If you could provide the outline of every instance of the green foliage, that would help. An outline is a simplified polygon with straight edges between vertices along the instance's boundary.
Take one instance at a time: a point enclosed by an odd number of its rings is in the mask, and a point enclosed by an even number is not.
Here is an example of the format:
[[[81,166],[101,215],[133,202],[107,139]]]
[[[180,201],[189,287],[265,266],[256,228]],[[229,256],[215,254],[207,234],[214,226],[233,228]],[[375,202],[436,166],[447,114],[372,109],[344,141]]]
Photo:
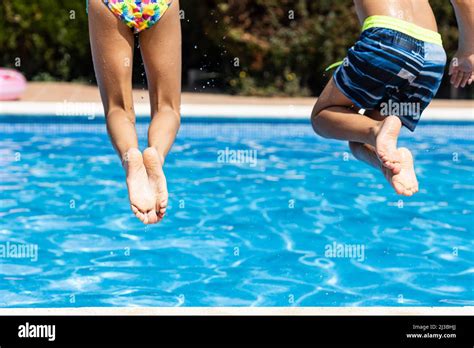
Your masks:
[[[204,19],[204,25],[211,34],[210,39],[216,44],[223,43],[226,54],[231,64],[224,65],[225,78],[234,93],[257,94],[307,95],[320,89],[325,67],[345,56],[346,51],[357,37],[359,26],[352,7],[347,5],[352,2],[343,1],[275,0],[215,0],[209,5],[216,9],[216,14]],[[219,23],[215,25],[216,18]]]
[[[20,0],[3,0],[0,4],[0,43],[1,59],[0,63],[2,66],[17,67],[31,79],[46,76],[50,79],[68,80],[86,75],[93,75],[87,31],[87,17],[85,11],[85,1],[57,0],[26,1]]]
[[[299,95],[319,94],[329,78],[324,71],[327,66],[345,57],[348,48],[352,46],[359,34],[360,27],[352,0],[346,0],[225,0],[208,0],[208,6],[215,9],[216,13],[203,19],[209,38],[215,45],[223,44],[227,63],[222,65],[223,76],[231,91],[238,94],[269,95]],[[448,54],[451,58],[457,48],[457,38],[458,34],[455,17],[450,2],[443,0],[432,0],[432,4]],[[239,67],[231,63],[235,58],[239,59]]]
[[[185,83],[189,69],[218,73],[209,86],[231,93],[249,95],[275,95],[298,96],[317,94],[321,91],[328,79],[323,70],[332,63],[342,59],[359,34],[360,26],[351,0],[180,0],[184,11],[183,28],[183,68]],[[21,59],[20,69],[29,79],[39,80],[92,81],[94,77],[88,36],[85,0],[1,0],[0,5],[0,65],[14,67],[17,58]],[[458,35],[455,16],[448,0],[431,0],[449,57],[455,53]],[[144,69],[137,61],[135,68],[139,75]]]

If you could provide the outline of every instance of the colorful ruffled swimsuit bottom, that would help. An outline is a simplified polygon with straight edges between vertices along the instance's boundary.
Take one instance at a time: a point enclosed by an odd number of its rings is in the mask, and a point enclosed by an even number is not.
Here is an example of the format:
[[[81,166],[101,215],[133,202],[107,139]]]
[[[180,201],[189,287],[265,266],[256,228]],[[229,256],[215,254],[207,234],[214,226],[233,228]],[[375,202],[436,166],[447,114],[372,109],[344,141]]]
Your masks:
[[[138,33],[151,27],[157,23],[171,5],[172,0],[102,0],[112,12],[112,13],[129,27],[132,28],[135,33]]]

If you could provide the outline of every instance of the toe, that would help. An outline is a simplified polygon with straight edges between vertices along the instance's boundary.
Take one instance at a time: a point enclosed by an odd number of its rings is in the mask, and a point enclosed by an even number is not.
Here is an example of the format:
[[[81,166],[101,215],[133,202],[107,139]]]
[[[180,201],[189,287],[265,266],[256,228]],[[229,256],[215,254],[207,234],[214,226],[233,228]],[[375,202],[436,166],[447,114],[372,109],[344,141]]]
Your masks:
[[[149,224],[156,224],[158,221],[158,217],[155,210],[148,212],[148,220]]]
[[[409,196],[409,197],[414,195],[416,192],[416,187],[414,186],[410,186],[406,188],[405,189],[404,194],[405,196]]]
[[[135,213],[135,216],[142,222],[144,222],[144,214],[140,212],[136,212],[138,213]]]
[[[164,215],[166,213],[167,209],[167,207],[160,207],[157,211],[158,214],[159,212],[159,215]]]
[[[391,161],[386,158],[382,158],[382,162],[384,166],[390,169],[392,169],[393,165]]]
[[[401,195],[405,195],[405,191],[406,191],[405,187],[400,183],[398,181],[394,181],[393,184],[393,186],[397,194]]]
[[[399,174],[401,172],[402,168],[400,163],[394,163],[393,166],[392,171],[394,175]]]
[[[160,218],[163,219],[166,214],[167,209],[165,205],[165,207],[161,206],[163,207],[160,207],[158,211],[157,211]]]
[[[384,164],[385,165],[396,166],[400,166],[401,159],[399,154],[397,150],[392,151],[388,151],[384,149],[377,149],[377,154],[379,158]]]
[[[158,204],[157,210],[158,210],[162,211],[160,210],[165,209],[166,211],[167,207],[168,201],[165,197],[165,199],[162,199]]]
[[[146,223],[146,214],[145,214],[138,209],[135,205],[131,205],[131,208],[136,217],[141,221],[141,222]]]

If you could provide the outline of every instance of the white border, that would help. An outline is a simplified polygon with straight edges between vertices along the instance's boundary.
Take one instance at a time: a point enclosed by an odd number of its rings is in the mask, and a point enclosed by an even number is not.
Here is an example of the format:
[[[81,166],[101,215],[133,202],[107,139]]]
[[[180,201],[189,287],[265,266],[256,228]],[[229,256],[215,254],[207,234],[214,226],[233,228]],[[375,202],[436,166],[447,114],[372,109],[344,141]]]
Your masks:
[[[181,108],[181,112],[185,117],[226,118],[262,118],[285,119],[309,119],[312,110],[312,106],[295,105],[263,105],[215,104],[183,104]],[[0,115],[7,116],[36,116],[51,115],[60,117],[64,115],[69,116],[92,116],[103,117],[103,108],[101,103],[79,103],[69,102],[65,103],[55,102],[0,102]],[[459,108],[447,107],[428,107],[423,115],[423,120],[456,121],[474,121],[474,108],[466,107]],[[138,103],[134,105],[137,117],[148,117],[150,112],[148,103]]]
[[[298,315],[303,316],[316,315],[331,316],[354,315],[436,315],[457,315],[470,316],[474,315],[474,307],[302,307],[298,308],[290,307],[158,307],[132,307],[116,308],[88,307],[86,308],[26,308],[0,309],[0,315],[30,315],[34,316],[49,315],[169,315],[183,315],[187,316],[198,315]],[[180,112],[187,117],[226,118],[262,118],[285,119],[308,119],[312,110],[312,106],[290,105],[236,105],[214,104],[183,104]],[[101,103],[72,103],[42,102],[0,102],[0,115],[7,116],[35,116],[52,115],[60,117],[65,114],[69,116],[92,116],[103,117],[103,109]],[[449,108],[429,107],[423,115],[423,119],[428,120],[457,121],[474,121],[474,108]],[[137,117],[147,117],[149,113],[149,104],[139,103],[134,105]]]
[[[275,316],[284,316],[288,315],[297,316],[346,316],[350,315],[361,316],[388,316],[405,315],[414,316],[418,315],[427,316],[474,316],[474,307],[468,307],[134,307],[95,307],[73,308],[24,308],[0,309],[0,316],[17,316],[21,315],[34,316],[121,316],[125,315],[130,316],[146,315],[171,316],[179,315],[180,316],[229,316],[233,315],[250,316],[266,315]]]

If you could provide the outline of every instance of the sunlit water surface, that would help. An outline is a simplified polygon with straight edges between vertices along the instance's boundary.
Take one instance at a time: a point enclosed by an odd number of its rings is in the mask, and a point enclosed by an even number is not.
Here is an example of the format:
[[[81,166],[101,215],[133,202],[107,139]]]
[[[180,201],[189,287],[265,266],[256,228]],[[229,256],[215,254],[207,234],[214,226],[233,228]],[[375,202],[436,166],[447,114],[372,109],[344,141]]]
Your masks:
[[[414,134],[404,131],[399,144],[413,149],[421,190],[415,197],[403,198],[395,195],[379,173],[349,156],[346,143],[317,138],[307,123],[184,122],[165,168],[170,192],[169,214],[160,225],[145,227],[130,213],[123,171],[109,141],[102,121],[58,124],[42,118],[19,123],[4,117],[1,123],[0,158],[0,245],[23,244],[38,245],[38,260],[0,257],[0,307],[158,306],[451,306],[474,305],[473,286],[474,132],[474,124],[421,124]],[[222,163],[219,154],[227,148],[231,150],[256,150],[256,158],[246,157],[246,163]],[[327,254],[332,247],[357,246],[358,254]],[[138,129],[141,139],[146,139],[146,122],[140,122]]]

